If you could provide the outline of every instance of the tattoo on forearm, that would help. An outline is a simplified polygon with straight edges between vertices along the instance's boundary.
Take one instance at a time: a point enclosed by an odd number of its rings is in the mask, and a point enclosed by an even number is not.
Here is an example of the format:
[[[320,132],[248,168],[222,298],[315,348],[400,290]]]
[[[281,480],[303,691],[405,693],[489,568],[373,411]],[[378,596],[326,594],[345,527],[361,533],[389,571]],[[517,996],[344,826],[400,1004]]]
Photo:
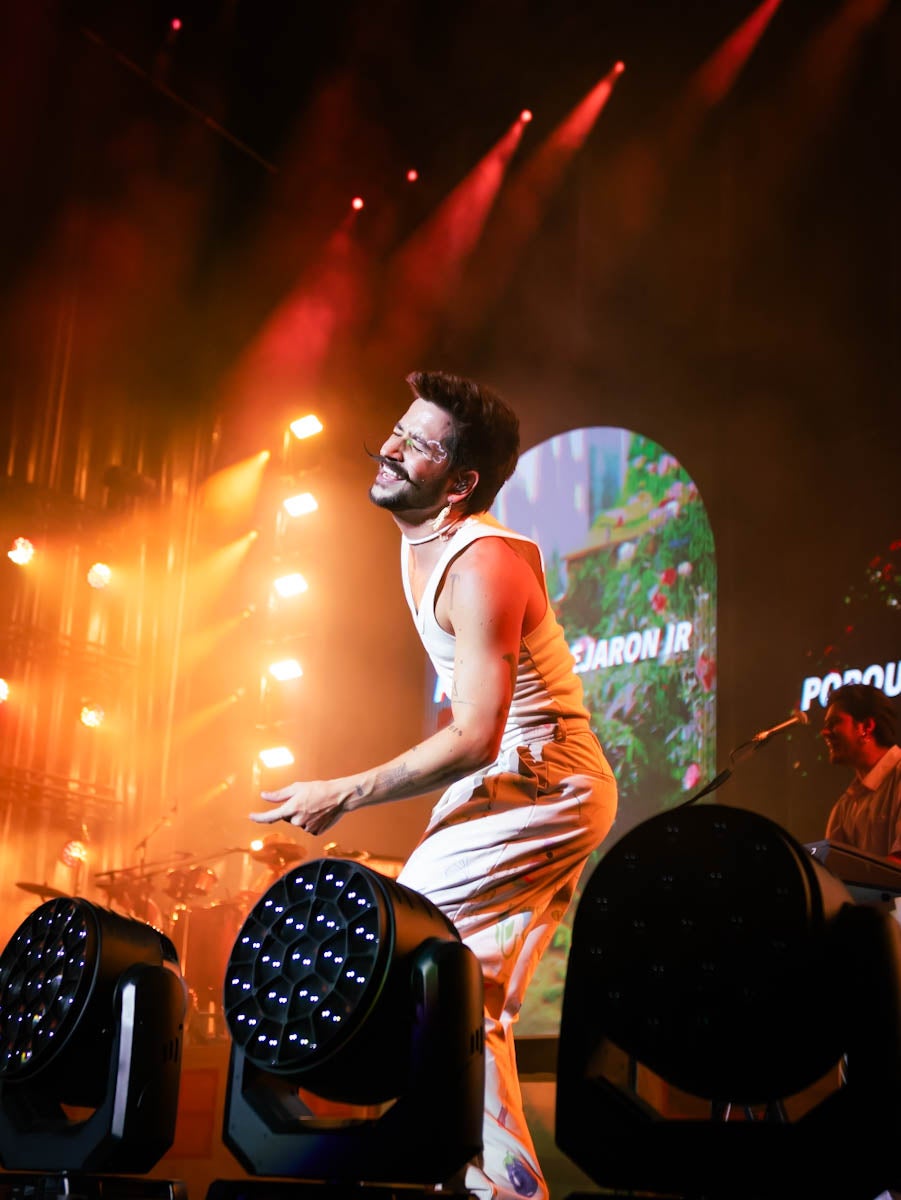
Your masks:
[[[379,782],[390,788],[398,787],[402,787],[412,783],[416,780],[417,774],[409,769],[405,763],[401,764],[382,773]]]
[[[452,704],[457,706],[470,704],[473,702],[463,699],[461,696],[455,680],[452,682],[451,695],[451,700]]]

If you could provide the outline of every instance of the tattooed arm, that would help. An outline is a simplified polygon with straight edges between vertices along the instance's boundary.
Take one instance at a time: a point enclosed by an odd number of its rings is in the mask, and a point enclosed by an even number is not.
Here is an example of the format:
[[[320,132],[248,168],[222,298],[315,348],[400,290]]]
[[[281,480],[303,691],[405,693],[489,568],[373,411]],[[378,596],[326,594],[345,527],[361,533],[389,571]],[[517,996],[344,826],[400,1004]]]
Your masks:
[[[258,822],[285,820],[315,836],[328,830],[343,814],[370,805],[416,796],[444,787],[494,760],[498,753],[512,696],[523,629],[530,627],[546,602],[533,570],[501,538],[487,538],[472,544],[453,562],[435,609],[440,624],[455,636],[456,647],[450,723],[418,745],[369,770],[333,780],[298,782],[262,796],[276,807],[250,815]]]

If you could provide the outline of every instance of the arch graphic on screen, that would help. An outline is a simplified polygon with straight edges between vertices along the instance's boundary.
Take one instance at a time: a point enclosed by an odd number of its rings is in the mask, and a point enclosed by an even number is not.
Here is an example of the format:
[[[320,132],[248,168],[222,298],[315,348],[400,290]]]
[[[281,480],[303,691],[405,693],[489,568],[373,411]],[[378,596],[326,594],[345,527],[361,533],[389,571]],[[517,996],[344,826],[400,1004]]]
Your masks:
[[[544,558],[551,601],[566,632],[594,727],[617,777],[620,796],[619,814],[605,845],[611,845],[633,825],[688,798],[716,774],[716,568],[713,532],[698,488],[676,457],[648,437],[617,427],[589,427],[558,435],[526,451],[491,511],[500,522],[538,542]],[[543,956],[520,1017],[519,1033],[549,1033],[557,1029],[573,905],[549,952]],[[449,703],[429,666],[428,728],[449,720]],[[585,867],[584,882],[605,847]]]

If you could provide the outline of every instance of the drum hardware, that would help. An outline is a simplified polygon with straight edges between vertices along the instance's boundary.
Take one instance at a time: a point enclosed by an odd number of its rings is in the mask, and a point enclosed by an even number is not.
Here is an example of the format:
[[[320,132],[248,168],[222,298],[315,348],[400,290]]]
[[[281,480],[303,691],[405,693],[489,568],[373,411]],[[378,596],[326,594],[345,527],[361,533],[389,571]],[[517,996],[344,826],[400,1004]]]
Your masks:
[[[198,865],[190,867],[172,868],[167,872],[163,888],[166,895],[182,904],[192,898],[201,898],[207,896],[218,883],[218,877],[212,869]]]
[[[188,986],[189,1008],[187,1019],[188,1037],[201,1043],[228,1038],[222,1003],[225,972],[234,943],[250,908],[258,897],[243,897],[239,899],[214,902],[206,907],[183,904],[177,905],[171,916],[172,940],[176,947],[183,976]]]

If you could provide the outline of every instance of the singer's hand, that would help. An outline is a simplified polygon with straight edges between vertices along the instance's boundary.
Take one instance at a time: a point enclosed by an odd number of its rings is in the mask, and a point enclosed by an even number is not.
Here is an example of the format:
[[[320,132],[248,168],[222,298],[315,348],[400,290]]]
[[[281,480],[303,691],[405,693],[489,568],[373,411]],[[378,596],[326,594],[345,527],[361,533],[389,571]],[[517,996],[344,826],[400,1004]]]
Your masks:
[[[261,793],[262,798],[276,807],[266,811],[249,813],[250,819],[260,823],[273,823],[280,820],[284,820],[314,836],[324,833],[340,818],[344,811],[343,797],[336,794],[330,782],[326,781],[293,782],[277,791]]]

